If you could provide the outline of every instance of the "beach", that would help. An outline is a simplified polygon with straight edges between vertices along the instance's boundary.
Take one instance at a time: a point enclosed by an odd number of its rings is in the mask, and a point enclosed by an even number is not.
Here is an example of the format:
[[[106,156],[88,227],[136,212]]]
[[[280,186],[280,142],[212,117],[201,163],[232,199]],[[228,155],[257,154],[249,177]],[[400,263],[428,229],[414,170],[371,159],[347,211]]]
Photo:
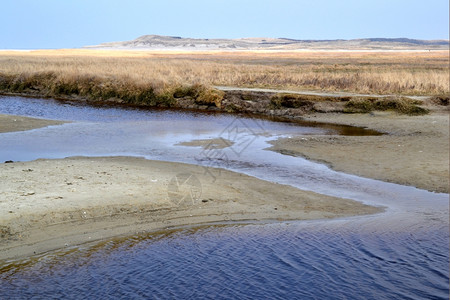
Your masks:
[[[284,185],[272,183],[235,172],[220,169],[220,178],[214,182],[203,167],[180,163],[153,161],[135,157],[74,157],[63,159],[41,159],[29,162],[0,163],[0,228],[1,232],[0,259],[18,259],[45,252],[113,237],[130,235],[162,229],[220,222],[267,221],[325,219],[377,213],[384,209],[366,205],[356,201],[326,196]],[[179,179],[187,174],[198,181],[199,185],[188,182],[184,185]],[[14,124],[10,122],[2,125],[2,131],[11,130],[6,124]],[[173,193],[174,179],[178,180],[176,194]],[[11,120],[17,116],[2,116]]]
[[[370,128],[386,134],[379,136],[309,136],[285,138],[274,141],[269,149],[288,155],[300,156],[326,164],[335,170],[360,176],[404,185],[408,185],[436,192],[448,193],[449,181],[449,116],[447,111],[441,110],[427,115],[411,117],[390,112],[377,112],[370,114],[337,114],[331,113],[306,115],[303,119],[315,121],[349,125]]]

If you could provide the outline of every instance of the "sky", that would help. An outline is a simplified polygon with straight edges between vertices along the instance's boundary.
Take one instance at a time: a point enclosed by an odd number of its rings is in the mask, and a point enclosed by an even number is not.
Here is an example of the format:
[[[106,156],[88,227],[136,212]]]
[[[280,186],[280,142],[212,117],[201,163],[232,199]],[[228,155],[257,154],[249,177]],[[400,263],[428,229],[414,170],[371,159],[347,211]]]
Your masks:
[[[29,49],[74,48],[106,42],[131,40],[143,35],[153,34],[198,38],[283,37],[298,39],[347,39],[376,37],[393,38],[402,37],[420,39],[449,39],[449,0],[443,0],[201,0],[67,0],[0,0],[0,49]]]

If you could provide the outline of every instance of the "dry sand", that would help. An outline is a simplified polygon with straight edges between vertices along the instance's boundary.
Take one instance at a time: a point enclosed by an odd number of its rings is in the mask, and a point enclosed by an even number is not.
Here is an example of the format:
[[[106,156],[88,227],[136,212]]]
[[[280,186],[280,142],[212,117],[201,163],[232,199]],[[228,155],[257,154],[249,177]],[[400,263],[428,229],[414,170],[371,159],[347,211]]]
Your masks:
[[[413,186],[431,191],[448,193],[449,189],[449,117],[448,112],[442,111],[423,116],[408,116],[391,113],[378,112],[371,114],[319,114],[309,115],[304,118],[308,120],[365,127],[387,133],[386,135],[357,137],[349,136],[306,136],[280,139],[272,142],[274,146],[268,149],[289,155],[300,156],[326,164],[336,170],[361,176],[400,184]]]
[[[141,158],[121,157],[97,158],[78,157],[59,160],[42,160],[4,164],[0,164],[0,259],[19,258],[65,247],[112,237],[171,227],[223,221],[264,220],[302,220],[340,217],[375,213],[382,210],[354,201],[336,198],[299,190],[292,187],[271,183],[238,173],[222,170],[216,181],[200,166],[177,163],[150,161]],[[180,200],[186,195],[185,201],[177,204],[168,197],[168,186],[174,187],[171,181],[178,173],[193,174],[201,184],[202,196],[191,198],[189,184],[185,184],[175,199]]]

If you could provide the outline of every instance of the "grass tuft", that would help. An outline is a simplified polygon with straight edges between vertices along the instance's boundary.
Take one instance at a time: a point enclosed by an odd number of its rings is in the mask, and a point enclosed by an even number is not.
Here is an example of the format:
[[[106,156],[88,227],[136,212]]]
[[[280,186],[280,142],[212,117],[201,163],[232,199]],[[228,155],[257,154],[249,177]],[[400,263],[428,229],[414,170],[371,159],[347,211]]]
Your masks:
[[[397,112],[401,114],[414,115],[423,115],[429,113],[429,110],[426,109],[419,106],[422,102],[417,100],[413,100],[408,98],[402,97],[394,97],[376,98],[366,97],[368,98],[361,97],[357,97],[347,102],[345,106],[344,112],[349,113],[366,113],[371,112],[375,110],[382,111],[387,111],[389,110]]]
[[[369,98],[355,97],[346,103],[345,106],[344,112],[349,113],[366,113],[370,112],[374,110],[374,102],[376,99],[374,100]]]
[[[221,91],[203,86],[199,86],[198,89],[198,93],[194,103],[196,103],[200,105],[205,105],[210,106],[214,105],[218,108],[222,108],[222,101],[224,97],[225,93]]]

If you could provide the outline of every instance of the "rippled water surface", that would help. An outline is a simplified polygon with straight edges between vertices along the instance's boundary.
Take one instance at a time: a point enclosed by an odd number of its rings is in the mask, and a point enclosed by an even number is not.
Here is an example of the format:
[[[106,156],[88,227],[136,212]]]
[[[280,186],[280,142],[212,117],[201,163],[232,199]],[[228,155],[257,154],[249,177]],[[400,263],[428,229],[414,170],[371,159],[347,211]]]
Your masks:
[[[5,113],[72,121],[67,124],[23,132],[0,134],[0,160],[30,160],[38,158],[58,158],[76,155],[135,155],[154,159],[202,164],[207,162],[201,148],[176,146],[179,142],[218,137],[230,138],[231,132],[247,142],[225,152],[227,159],[216,161],[215,165],[269,180],[330,195],[350,198],[387,208],[385,213],[371,216],[349,218],[341,220],[218,226],[187,228],[113,240],[94,246],[86,246],[48,254],[25,261],[5,263],[0,271],[0,298],[62,298],[200,298],[223,299],[233,298],[254,299],[330,298],[335,299],[449,299],[449,247],[448,194],[440,194],[340,173],[319,164],[265,150],[268,141],[279,136],[322,134],[353,129],[323,127],[305,123],[298,125],[222,115],[215,115],[172,111],[142,110],[80,106],[48,100],[0,97],[0,113]]]
[[[0,290],[3,295],[76,298],[119,297],[146,298],[275,299],[295,299],[302,298],[325,299],[445,299],[448,295],[448,262],[440,249],[448,247],[448,239],[440,239],[445,232],[426,231],[410,234],[387,232],[375,234],[354,229],[352,225],[337,221],[325,225],[312,222],[304,224],[297,223],[204,228],[154,234],[148,237],[131,237],[125,240],[115,240],[91,249],[82,249],[62,256],[50,255],[44,256],[30,266],[14,267],[3,271]]]

